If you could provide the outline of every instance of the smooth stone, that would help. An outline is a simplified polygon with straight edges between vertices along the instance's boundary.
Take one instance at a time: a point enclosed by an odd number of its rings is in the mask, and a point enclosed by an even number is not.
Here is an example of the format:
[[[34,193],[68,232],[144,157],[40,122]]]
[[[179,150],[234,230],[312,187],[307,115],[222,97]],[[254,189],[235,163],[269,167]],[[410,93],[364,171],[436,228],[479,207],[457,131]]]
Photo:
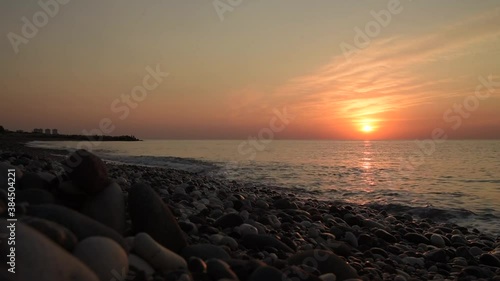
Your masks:
[[[181,254],[186,260],[192,257],[197,257],[206,260],[215,258],[216,259],[220,259],[224,260],[230,258],[230,256],[225,250],[218,246],[210,244],[196,244],[185,247],[182,251]]]
[[[95,194],[84,202],[81,212],[99,222],[115,230],[120,234],[124,233],[126,224],[125,219],[125,201],[123,191],[117,183],[113,182],[101,191]]]
[[[16,225],[16,241],[21,242],[16,244],[16,262],[15,275],[10,272],[8,278],[1,280],[34,281],[32,280],[43,281],[67,280],[76,281],[100,281],[95,273],[79,260],[36,230],[19,222]],[[0,253],[9,253],[10,246],[6,243],[0,243]],[[0,219],[0,228],[2,232],[6,231],[9,224],[6,220]],[[8,265],[3,265],[2,272],[7,271],[4,267]]]
[[[135,233],[145,232],[149,234],[152,238],[163,246],[177,253],[179,253],[187,244],[185,237],[170,209],[164,204],[162,200],[151,187],[145,184],[135,184],[130,188],[128,200],[129,206],[129,211]]]
[[[374,233],[376,236],[382,239],[387,242],[392,243],[396,243],[397,241],[396,237],[393,236],[393,235],[386,231],[382,229],[377,229]]]
[[[443,249],[435,249],[430,251],[429,251],[424,254],[424,257],[429,260],[436,262],[446,263],[448,260],[447,254],[445,250]]]
[[[352,246],[357,248],[358,246],[358,241],[355,235],[351,232],[346,232],[345,235],[345,240]]]
[[[468,244],[467,240],[461,235],[459,234],[455,234],[451,237],[450,241],[451,239],[452,244],[461,245],[466,245]]]
[[[480,248],[476,246],[473,246],[469,248],[469,253],[473,256],[477,256],[481,255],[484,251]]]
[[[258,200],[257,199],[255,203],[256,207],[264,209],[268,209],[269,208],[269,204],[265,201],[261,199]]]
[[[446,245],[444,240],[442,236],[438,234],[432,234],[430,238],[430,240],[431,244],[437,247],[444,248]]]
[[[138,256],[134,254],[129,254],[128,258],[129,264],[129,269],[131,270],[144,272],[144,273],[147,277],[152,276],[155,272],[155,271],[152,266],[143,259]]]
[[[318,277],[323,281],[336,281],[336,275],[332,273],[326,273],[328,274],[323,274]]]
[[[219,245],[223,245],[227,246],[231,249],[234,250],[238,249],[238,244],[236,240],[231,237],[227,236],[225,236],[219,241]]]
[[[343,259],[332,252],[323,250],[309,250],[307,251],[301,252],[294,255],[288,259],[288,264],[294,265],[311,264],[311,259],[317,264],[317,268],[322,274],[331,273],[335,274],[338,281],[346,280],[352,278],[357,278],[359,277],[355,269],[345,262]]]
[[[291,200],[284,198],[280,198],[282,199],[278,199],[273,202],[274,207],[278,209],[297,209],[297,206],[293,203],[289,201]]]
[[[37,189],[31,188],[33,189],[26,189],[17,191],[16,198],[16,202],[19,203],[26,202],[30,204],[31,205],[52,204],[56,201],[55,200],[54,196],[49,192],[45,190],[41,189]]]
[[[185,260],[180,256],[174,252],[164,247],[160,244],[155,241],[151,236],[146,233],[140,233],[135,236],[134,242],[134,247],[132,251],[149,263],[153,268],[161,272],[166,272],[179,269],[187,269],[187,264]]]
[[[100,237],[96,236],[87,238],[78,243],[73,251],[73,255],[85,263],[88,267],[94,271],[101,281],[108,281],[113,279],[117,273],[122,275],[120,276],[127,276],[128,270],[128,258],[127,254],[121,246],[111,239],[106,237]]]
[[[250,234],[245,236],[242,239],[242,243],[246,248],[253,249],[264,249],[267,247],[273,247],[279,250],[284,251],[290,253],[294,252],[291,248],[279,240],[272,236],[266,235],[254,234]]]
[[[74,152],[66,159],[62,162],[63,168],[75,185],[85,192],[90,194],[99,192],[105,188],[110,184],[110,180],[108,177],[108,171],[103,161],[99,157],[88,151],[83,149],[81,149]]]
[[[267,218],[271,226],[272,226],[276,228],[280,228],[281,226],[281,221],[276,217],[278,216],[273,215],[269,215]]]
[[[287,280],[300,281],[321,281],[321,279],[314,274],[313,274],[308,271],[306,271],[301,268],[297,266],[290,266],[284,269],[283,268],[283,273],[286,278],[278,279],[283,281],[284,280],[289,281]],[[308,270],[315,270],[310,267],[308,267]]]
[[[197,257],[190,257],[188,260],[188,268],[190,272],[197,273],[202,273],[206,272],[207,266],[205,262],[201,259]]]
[[[250,275],[248,279],[245,280],[250,281],[273,281],[280,280],[284,279],[284,274],[279,270],[274,267],[270,266],[262,266],[260,267],[259,267]]]
[[[28,206],[27,210],[27,214],[31,216],[41,218],[55,222],[65,227],[73,233],[80,241],[93,236],[104,236],[112,239],[123,247],[127,252],[128,249],[122,236],[114,230],[84,215],[65,207],[56,205],[38,205],[36,206]]]
[[[35,229],[60,246],[68,251],[72,251],[78,242],[78,240],[74,234],[69,230],[61,225],[51,221],[39,218],[33,217],[25,216],[18,220]]]
[[[420,234],[416,233],[408,233],[404,235],[404,239],[410,242],[417,244],[422,243],[426,244],[430,244],[430,241],[424,236]]]
[[[214,226],[223,228],[230,228],[234,227],[239,226],[244,223],[244,222],[241,216],[232,212],[221,217],[215,221]]]
[[[236,228],[236,231],[242,236],[244,236],[250,234],[258,234],[258,229],[255,227],[249,224],[243,224]]]
[[[220,280],[225,278],[231,280],[239,280],[239,279],[235,273],[231,270],[228,264],[221,260],[217,259],[210,259],[206,261],[207,269],[207,275],[213,280]]]
[[[482,264],[494,267],[500,267],[500,259],[493,255],[488,253],[484,253],[486,254],[482,254],[479,258],[479,262]]]
[[[412,266],[419,265],[417,266],[424,267],[424,262],[423,258],[409,257],[405,257],[401,260],[403,260],[403,262]]]

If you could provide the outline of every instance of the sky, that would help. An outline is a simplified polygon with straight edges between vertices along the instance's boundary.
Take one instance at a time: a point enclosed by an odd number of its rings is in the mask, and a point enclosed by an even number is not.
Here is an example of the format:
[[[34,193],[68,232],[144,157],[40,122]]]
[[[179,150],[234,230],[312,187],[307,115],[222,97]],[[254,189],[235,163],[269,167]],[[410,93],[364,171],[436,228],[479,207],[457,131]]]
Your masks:
[[[37,1],[0,1],[0,96],[0,124],[8,129],[30,131],[35,128],[57,128],[62,134],[101,133],[112,135],[134,135],[143,139],[241,139],[254,136],[284,139],[423,139],[434,138],[465,139],[500,139],[500,1],[422,1],[400,0],[380,1],[216,0],[212,1],[176,0],[111,0],[107,1],[41,0]]]

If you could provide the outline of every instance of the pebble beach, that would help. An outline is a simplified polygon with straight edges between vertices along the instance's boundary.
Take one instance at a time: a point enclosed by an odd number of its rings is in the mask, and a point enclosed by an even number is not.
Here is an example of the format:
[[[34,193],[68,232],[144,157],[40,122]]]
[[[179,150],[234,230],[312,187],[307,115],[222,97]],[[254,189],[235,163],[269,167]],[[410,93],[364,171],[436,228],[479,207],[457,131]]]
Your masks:
[[[49,150],[28,148],[20,144],[9,143],[0,149],[0,241],[1,263],[0,280],[87,280],[91,281],[136,280],[172,281],[177,280],[247,280],[254,281],[277,280],[398,280],[500,280],[500,237],[450,223],[418,218],[406,213],[397,213],[339,201],[328,201],[310,197],[296,190],[227,180],[221,177],[170,169],[109,163],[86,151],[77,151],[65,157],[57,157]],[[15,273],[8,272],[10,259],[7,255],[13,250],[8,242],[9,185],[6,177],[8,169],[15,169]]]

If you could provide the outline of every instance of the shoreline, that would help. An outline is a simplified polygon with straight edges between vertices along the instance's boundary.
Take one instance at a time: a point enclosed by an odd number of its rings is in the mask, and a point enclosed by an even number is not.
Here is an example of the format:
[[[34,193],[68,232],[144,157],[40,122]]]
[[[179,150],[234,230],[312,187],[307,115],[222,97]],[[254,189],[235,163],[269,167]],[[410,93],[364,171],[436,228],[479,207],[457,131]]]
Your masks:
[[[188,245],[213,245],[221,255],[217,257],[230,265],[230,270],[242,280],[251,280],[257,269],[269,274],[304,274],[311,278],[298,280],[335,280],[330,274],[336,274],[336,280],[355,278],[362,280],[429,280],[435,278],[442,280],[469,280],[468,276],[482,278],[500,277],[500,245],[500,236],[488,235],[475,230],[448,223],[437,223],[427,219],[417,219],[406,213],[391,215],[385,211],[340,201],[330,202],[309,198],[301,198],[293,190],[225,180],[221,178],[159,167],[143,167],[135,165],[106,163],[110,179],[118,185],[126,197],[130,197],[138,183],[147,183],[163,202],[169,206]],[[24,143],[11,143],[4,145],[2,141],[2,160],[23,161],[23,174],[61,171],[62,167],[56,163],[63,159],[53,155],[67,150],[49,150],[41,148],[26,147]],[[305,261],[303,257],[313,257],[317,251],[328,251],[328,261],[316,260],[316,267],[295,260]],[[335,259],[341,270],[334,272],[323,269],[321,264]],[[133,220],[127,219],[123,238],[137,235],[133,230]],[[248,263],[252,260],[258,260],[249,265],[253,271],[246,275],[238,270],[242,260]],[[151,276],[166,278],[167,274],[155,269]],[[194,280],[198,280],[193,269],[187,269]],[[133,265],[130,272],[137,274],[138,265]],[[6,149],[10,153],[6,160],[5,153]],[[47,165],[38,165],[33,162],[42,162]],[[132,215],[125,210],[128,219]],[[348,276],[343,276],[344,272],[349,272]],[[187,263],[192,260],[185,257]],[[265,266],[273,268],[264,270]]]

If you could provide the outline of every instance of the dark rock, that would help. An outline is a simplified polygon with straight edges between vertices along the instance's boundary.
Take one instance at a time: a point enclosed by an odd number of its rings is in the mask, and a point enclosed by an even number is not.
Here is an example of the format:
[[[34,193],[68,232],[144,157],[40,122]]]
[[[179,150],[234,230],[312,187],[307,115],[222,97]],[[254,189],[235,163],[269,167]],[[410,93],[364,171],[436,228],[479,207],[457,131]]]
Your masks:
[[[250,277],[245,280],[250,281],[272,281],[283,280],[284,274],[279,270],[273,267],[269,266],[263,266],[258,268],[250,275]]]
[[[206,261],[207,267],[207,275],[213,280],[218,280],[226,278],[226,279],[233,280],[239,280],[237,276],[230,268],[228,264],[221,260],[217,259],[210,259]]]
[[[273,202],[274,207],[278,209],[297,209],[297,208],[296,204],[292,203],[289,199],[283,198],[279,199],[278,199]]]
[[[117,183],[113,182],[103,190],[93,195],[85,201],[81,212],[86,215],[105,225],[114,229],[120,234],[123,234],[125,230],[125,200],[122,189],[120,187]]]
[[[420,234],[416,233],[408,233],[404,235],[404,239],[412,243],[419,244],[419,243],[430,244],[430,240],[428,239],[424,236]]]
[[[16,269],[15,274],[10,273],[6,279],[1,278],[1,280],[19,280],[25,281],[29,280],[46,281],[64,280],[85,281],[97,281],[99,280],[95,273],[93,272],[79,260],[50,240],[41,233],[22,223],[16,223],[16,239],[21,243],[16,243]],[[0,243],[0,251],[2,254],[3,263],[5,259],[4,253],[9,253],[10,246],[6,243]],[[2,229],[2,233],[7,230],[8,222],[0,218],[0,229]],[[2,273],[7,272],[6,268],[7,264],[2,264]],[[3,277],[1,273],[0,277]]]
[[[374,232],[376,236],[382,239],[387,242],[392,243],[396,243],[397,241],[396,237],[393,236],[393,235],[382,229],[378,229]]]
[[[23,190],[19,190],[16,195],[16,202],[20,203],[22,202],[26,202],[32,205],[48,204],[52,204],[56,201],[55,200],[54,196],[49,192],[45,190],[41,189],[27,189]]]
[[[128,249],[122,236],[112,229],[86,216],[65,207],[54,205],[39,205],[35,206],[28,206],[27,210],[27,214],[31,216],[41,218],[55,222],[65,227],[73,233],[74,233],[78,240],[82,240],[88,237],[95,236],[104,236],[112,239],[123,247],[128,253]]]
[[[206,263],[201,259],[197,257],[190,257],[188,260],[188,268],[190,272],[195,273],[203,273],[206,271],[207,267]]]
[[[456,249],[455,254],[458,257],[462,257],[469,261],[474,259],[474,257],[470,252],[467,246],[461,246]]]
[[[429,260],[436,262],[446,263],[448,259],[447,254],[447,252],[443,249],[435,249],[430,251],[429,251],[424,254],[424,257]]]
[[[284,276],[286,276],[286,279],[281,278],[276,280],[287,280],[314,281],[321,281],[322,279],[296,266],[292,266],[285,268],[283,271]]]
[[[372,254],[376,254],[386,258],[388,258],[388,253],[384,250],[383,249],[374,247],[375,248],[371,248],[370,251]]]
[[[215,221],[214,225],[217,227],[226,228],[230,228],[234,227],[239,226],[244,223],[244,222],[240,215],[234,213],[230,213],[221,217]]]
[[[253,249],[259,249],[261,250],[266,248],[267,247],[272,247],[277,249],[283,251],[290,253],[294,251],[288,246],[274,237],[266,235],[254,234],[248,234],[242,238],[242,243],[246,248]]]
[[[178,254],[187,244],[184,236],[175,218],[172,214],[169,208],[165,205],[161,199],[151,187],[145,184],[135,184],[130,188],[128,200],[129,204],[129,211],[135,233],[143,232],[147,233],[160,244]]]
[[[240,280],[247,280],[252,273],[258,268],[266,265],[265,263],[259,260],[243,260],[231,259],[226,261],[229,265],[232,271],[238,276]]]
[[[22,222],[43,234],[51,240],[65,249],[71,252],[78,242],[78,240],[72,232],[66,228],[54,222],[47,220],[39,218],[25,216],[20,219],[21,223]]]
[[[62,162],[65,171],[69,177],[75,184],[77,186],[84,191],[89,194],[98,192],[102,190],[110,184],[110,180],[108,177],[108,171],[103,161],[95,155],[85,150],[81,149],[71,154],[69,157]]]
[[[127,253],[113,240],[105,237],[89,237],[78,243],[73,252],[73,255],[79,259],[89,267],[92,271],[96,273],[100,280],[111,280],[115,279],[116,273],[112,271],[114,270],[125,276],[127,275],[129,265]]]
[[[218,246],[210,244],[197,244],[195,245],[191,245],[186,247],[182,250],[181,255],[183,257],[187,260],[192,257],[196,257],[200,258],[204,260],[211,259],[221,259],[223,260],[231,258],[225,250]]]
[[[309,250],[307,251],[301,252],[294,255],[288,259],[289,264],[293,265],[312,264],[311,259],[316,262],[313,264],[317,265],[317,269],[323,274],[328,273],[334,273],[339,281],[348,279],[353,278],[358,278],[358,275],[355,269],[345,262],[343,259],[332,252],[321,250]]]
[[[492,276],[492,272],[478,266],[466,266],[468,267],[464,267],[460,273],[459,277],[463,277],[471,275],[480,278],[491,278]]]
[[[482,264],[494,267],[500,267],[500,259],[493,255],[488,253],[484,253],[486,254],[482,254],[479,258],[479,262]]]

